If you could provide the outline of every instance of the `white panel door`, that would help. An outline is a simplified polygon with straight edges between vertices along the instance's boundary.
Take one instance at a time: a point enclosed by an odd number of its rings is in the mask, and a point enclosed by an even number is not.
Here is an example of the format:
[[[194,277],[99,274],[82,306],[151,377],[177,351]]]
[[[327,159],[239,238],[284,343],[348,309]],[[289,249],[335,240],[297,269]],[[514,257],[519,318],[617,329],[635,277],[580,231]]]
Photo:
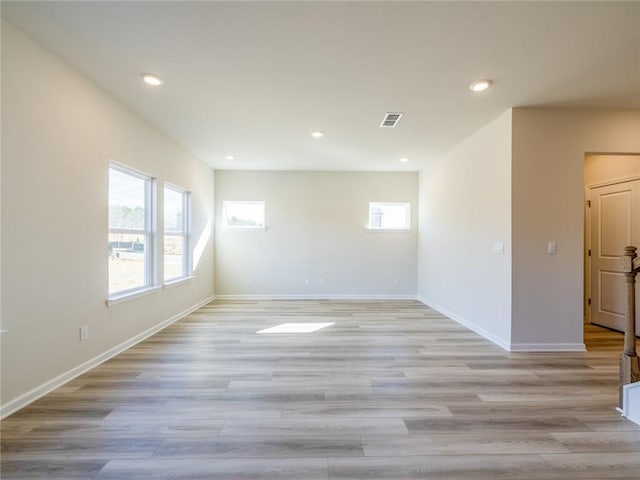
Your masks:
[[[590,231],[591,249],[591,321],[596,324],[624,332],[625,324],[626,294],[625,276],[621,271],[620,259],[626,246],[633,245],[640,249],[640,180],[626,182],[591,189],[590,195],[591,205]],[[638,302],[636,316],[636,331],[640,333],[640,302]],[[640,292],[640,286],[636,284],[637,292]]]

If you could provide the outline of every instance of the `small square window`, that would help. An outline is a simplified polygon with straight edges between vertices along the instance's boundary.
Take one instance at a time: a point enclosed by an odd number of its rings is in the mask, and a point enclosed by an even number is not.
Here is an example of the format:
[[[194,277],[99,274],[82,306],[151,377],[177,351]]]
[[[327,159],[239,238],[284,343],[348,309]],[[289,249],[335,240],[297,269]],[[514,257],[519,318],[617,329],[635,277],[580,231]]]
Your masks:
[[[265,229],[265,203],[262,201],[223,201],[223,224],[225,228],[242,229]]]
[[[392,202],[369,202],[369,224],[367,228],[381,230],[408,230],[411,228],[410,213],[410,203]]]

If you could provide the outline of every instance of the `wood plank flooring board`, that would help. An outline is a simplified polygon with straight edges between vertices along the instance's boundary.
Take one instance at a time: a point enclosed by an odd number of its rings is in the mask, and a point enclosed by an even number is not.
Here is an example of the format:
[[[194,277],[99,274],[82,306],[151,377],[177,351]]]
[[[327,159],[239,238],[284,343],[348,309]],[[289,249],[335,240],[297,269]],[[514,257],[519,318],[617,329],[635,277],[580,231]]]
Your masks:
[[[183,379],[188,378],[203,379],[207,378],[219,382],[228,384],[232,381],[266,381],[271,380],[274,376],[272,371],[266,372],[256,372],[252,371],[238,372],[233,373],[216,371],[181,371],[163,371],[143,373],[139,374],[136,380],[153,380],[157,381],[172,380],[179,378]]]
[[[455,416],[464,416],[466,415],[480,417],[486,416],[519,417],[523,416],[523,411],[525,411],[527,416],[543,417],[548,416],[560,417],[589,418],[600,419],[606,414],[602,410],[602,401],[597,399],[595,401],[588,398],[582,398],[573,402],[561,401],[549,405],[545,405],[534,401],[526,402],[519,402],[515,405],[510,402],[500,402],[480,403],[473,405],[464,403],[454,404],[449,404],[448,409]],[[616,412],[612,411],[611,414],[620,415]]]
[[[258,406],[252,408],[241,404],[236,405],[224,408],[215,406],[210,406],[206,408],[188,407],[177,405],[173,408],[154,409],[144,408],[137,409],[133,408],[120,408],[116,409],[105,418],[105,422],[154,422],[160,417],[166,419],[177,421],[205,421],[219,419],[223,420],[230,419],[273,418],[281,418],[281,408],[265,408]]]
[[[482,349],[477,349],[477,351],[470,353],[460,353],[459,349],[451,348],[449,350],[443,349],[440,351],[435,351],[431,349],[421,351],[417,354],[413,353],[408,353],[397,359],[399,360],[406,361],[425,362],[444,361],[463,361],[472,368],[473,363],[473,359],[493,360],[492,361],[505,359],[505,357],[494,351],[485,351]]]
[[[327,467],[327,460],[323,458],[253,459],[249,458],[235,459],[159,459],[155,458],[148,460],[120,460],[108,462],[95,478],[102,480],[162,480],[166,479],[213,480],[328,480]]]
[[[293,458],[298,457],[309,458],[316,457],[325,458],[331,456],[364,456],[362,442],[360,436],[342,436],[334,438],[311,437],[307,436],[267,437],[222,437],[212,440],[191,440],[179,439],[167,440],[154,452],[154,457],[203,458]]]
[[[74,422],[56,421],[46,422],[34,428],[31,432],[34,437],[63,438],[67,437],[73,439],[88,438],[86,439],[153,438],[165,439],[175,437],[190,437],[215,438],[220,432],[226,420],[206,420],[202,419],[190,420],[182,418],[177,420],[168,420],[164,418],[157,418],[149,421],[137,420],[133,422],[129,420],[121,422],[94,422],[78,421]]]
[[[422,367],[413,367],[405,368],[403,371],[406,378],[417,381],[438,378],[438,374],[446,374],[448,378],[477,378],[478,372],[470,369],[468,365],[466,363],[459,365],[426,365]],[[482,371],[483,378],[492,376],[501,377],[509,376],[507,377],[529,378],[533,380],[537,380],[541,377],[534,372],[527,370],[494,369]]]
[[[43,421],[54,417],[59,418],[77,419],[80,418],[87,420],[103,419],[112,412],[112,408],[98,407],[89,408],[85,406],[76,407],[72,404],[65,406],[44,407],[28,406],[19,413],[19,419],[28,419],[32,421]]]
[[[493,455],[514,454],[567,453],[571,451],[551,434],[534,432],[498,433],[485,432],[481,433],[473,433],[461,432],[454,433],[419,435],[421,434],[393,436],[386,435],[382,436],[367,435],[362,437],[363,445],[366,456],[385,456],[446,455],[495,454]]]
[[[375,403],[379,402],[382,403],[391,402],[397,405],[413,404],[416,402],[423,402],[429,404],[441,404],[446,406],[452,403],[474,403],[482,401],[476,393],[468,389],[450,389],[439,389],[429,392],[412,393],[388,391],[384,392],[351,393],[349,392],[326,392],[325,397],[327,401],[345,401]]]
[[[353,418],[329,417],[327,418],[306,418],[266,420],[237,420],[233,419],[227,420],[220,434],[221,436],[301,435],[316,436],[348,436],[370,434],[408,434],[407,428],[404,421],[400,418]]]
[[[133,402],[161,403],[165,401],[163,396],[158,395],[158,388],[153,391],[140,389],[137,391],[126,391],[120,388],[111,386],[111,388],[103,388],[98,394],[93,390],[80,388],[72,392],[68,392],[56,390],[46,397],[46,405],[51,406],[58,402],[67,402],[70,397],[74,397],[74,402],[90,401],[94,402],[94,405],[103,403],[128,401]],[[171,389],[172,393],[176,393],[174,389]]]
[[[298,407],[289,407],[284,409],[282,413],[282,418],[316,417],[325,418],[328,416],[334,417],[365,418],[387,418],[410,417],[450,417],[452,414],[447,407],[441,406],[402,407],[398,406],[360,406],[356,405],[350,406],[330,406],[317,406],[304,408]]]
[[[617,363],[623,336],[596,327],[585,326],[587,353],[509,353],[416,301],[219,301],[208,305],[2,421],[0,429],[2,479],[269,479],[431,479],[462,480],[640,479],[637,460],[640,428],[614,411],[617,401]],[[261,335],[256,331],[285,322],[335,322],[331,327],[309,334]]]
[[[618,418],[613,420],[607,420],[585,419],[584,421],[594,432],[615,432],[638,431],[638,425],[623,418],[618,415]]]
[[[566,433],[553,433],[550,435],[572,453],[604,453],[602,452],[616,453],[627,452],[634,453],[640,456],[640,431],[630,431],[628,432],[608,432],[576,433],[572,432]]]
[[[329,458],[329,479],[334,480],[407,480],[412,479],[447,480],[493,480],[497,479],[508,480],[534,480],[542,478],[551,479],[553,471],[538,455],[448,455],[443,456],[431,455],[427,456],[342,458]]]
[[[283,378],[271,379],[267,381],[247,381],[245,380],[231,381],[226,389],[229,391],[235,391],[239,390],[243,391],[258,390],[296,391],[301,384],[300,380]],[[321,390],[337,390],[367,389],[371,389],[372,382],[368,379],[364,378],[340,378],[340,375],[335,377],[321,378],[315,377],[313,380],[313,388]]]
[[[465,416],[454,416],[450,418],[405,418],[405,423],[410,433],[428,433],[460,431],[478,433],[487,432],[524,431],[522,432],[535,431],[560,432],[564,431],[583,432],[589,432],[593,431],[589,426],[573,417],[541,417],[537,415],[528,416],[524,414],[518,417],[505,417],[501,415]]]
[[[312,370],[313,369],[299,368],[287,370],[281,369],[276,369],[270,377],[276,381],[280,380],[295,381],[310,381],[314,379],[333,379],[349,381],[353,379],[357,381],[363,379],[407,378],[403,370],[398,370],[376,369],[371,368],[365,369],[348,369],[345,367],[341,367],[329,371],[325,368]],[[257,379],[261,381],[267,379]]]
[[[600,389],[596,392],[592,389],[584,389],[576,390],[572,389],[552,390],[547,388],[542,392],[527,392],[526,390],[518,391],[514,389],[503,393],[487,393],[484,391],[476,391],[479,398],[484,402],[516,402],[520,403],[539,402],[542,404],[565,400],[569,398],[577,402],[589,395],[590,400],[599,400],[602,406],[608,405],[609,410],[617,407],[617,392],[613,392],[611,388]]]
[[[5,479],[36,480],[52,479],[59,480],[93,480],[107,463],[106,461],[61,460],[57,459],[51,460],[40,460],[36,459],[24,460],[9,460],[3,459],[0,466],[0,478]]]
[[[640,455],[631,455],[627,452],[615,453],[589,452],[589,453],[551,454],[540,454],[541,459],[554,470],[560,478],[577,479],[581,479],[585,473],[596,478],[608,479],[621,478],[640,478]]]
[[[541,379],[535,376],[521,376],[523,375],[509,376],[505,375],[499,376],[484,376],[480,378],[476,375],[456,375],[455,373],[448,377],[443,377],[433,376],[433,378],[423,379],[395,379],[371,380],[371,386],[378,389],[385,389],[400,390],[404,389],[425,390],[432,388],[445,386],[449,388],[453,382],[464,387],[496,388],[505,387],[543,387],[552,384]]]

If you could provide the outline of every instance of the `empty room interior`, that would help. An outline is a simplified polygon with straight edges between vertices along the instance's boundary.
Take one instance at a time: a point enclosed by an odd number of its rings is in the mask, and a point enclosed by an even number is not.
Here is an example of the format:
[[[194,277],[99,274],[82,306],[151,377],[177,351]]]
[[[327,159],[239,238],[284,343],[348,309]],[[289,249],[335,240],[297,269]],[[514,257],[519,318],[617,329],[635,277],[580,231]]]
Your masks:
[[[640,479],[640,383],[620,387],[620,357],[638,342],[630,332],[632,298],[640,298],[640,286],[629,284],[624,247],[640,247],[640,2],[382,2],[1,1],[1,230],[0,234],[1,472],[2,479],[466,479]],[[636,301],[636,333],[640,333],[640,301]]]

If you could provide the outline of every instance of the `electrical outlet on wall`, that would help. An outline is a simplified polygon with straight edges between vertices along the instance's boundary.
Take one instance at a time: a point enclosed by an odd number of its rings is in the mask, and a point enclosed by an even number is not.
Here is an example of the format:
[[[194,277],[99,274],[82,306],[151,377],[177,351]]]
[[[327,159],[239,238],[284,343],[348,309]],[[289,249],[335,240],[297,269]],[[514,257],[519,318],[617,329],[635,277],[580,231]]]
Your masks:
[[[84,341],[88,340],[89,332],[88,325],[82,325],[80,328],[80,341]]]

